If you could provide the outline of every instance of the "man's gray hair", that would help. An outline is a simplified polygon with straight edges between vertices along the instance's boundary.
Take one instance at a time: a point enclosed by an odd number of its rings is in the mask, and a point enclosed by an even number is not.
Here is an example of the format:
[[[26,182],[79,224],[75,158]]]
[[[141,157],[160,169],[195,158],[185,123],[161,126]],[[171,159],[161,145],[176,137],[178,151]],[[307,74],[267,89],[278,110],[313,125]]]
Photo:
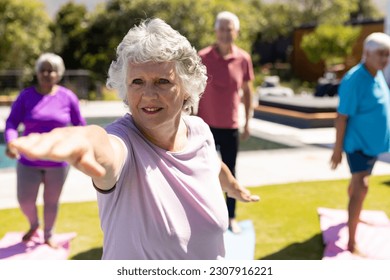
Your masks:
[[[195,49],[186,38],[161,19],[156,18],[143,21],[137,26],[132,27],[117,48],[117,59],[111,63],[106,84],[108,88],[118,90],[119,95],[127,105],[127,84],[126,80],[129,63],[138,64],[149,62],[175,62],[175,68],[185,92],[189,96],[183,107],[183,111],[190,111],[198,102],[201,95],[204,91],[207,81],[207,71]]]
[[[215,21],[214,29],[216,30],[219,28],[220,22],[220,21],[224,20],[233,22],[234,27],[236,31],[239,31],[240,27],[240,25],[239,18],[234,14],[228,11],[224,11],[219,13],[218,14]]]
[[[363,50],[363,54],[362,61],[365,61],[365,53],[368,52],[373,52],[379,50],[386,49],[390,50],[390,36],[384,33],[380,32],[374,32],[367,36],[365,40],[364,39]]]

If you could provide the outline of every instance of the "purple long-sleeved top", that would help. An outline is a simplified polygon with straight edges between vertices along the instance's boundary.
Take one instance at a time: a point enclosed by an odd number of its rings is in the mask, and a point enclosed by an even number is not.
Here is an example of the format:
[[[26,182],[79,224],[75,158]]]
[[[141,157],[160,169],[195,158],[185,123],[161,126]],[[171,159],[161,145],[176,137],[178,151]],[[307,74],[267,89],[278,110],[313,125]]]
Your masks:
[[[53,94],[43,95],[36,91],[35,87],[28,87],[21,92],[13,104],[11,110],[10,114],[6,121],[5,136],[6,144],[18,137],[18,125],[24,124],[23,136],[27,135],[31,133],[43,133],[48,132],[55,128],[65,127],[71,124],[75,126],[85,125],[86,121],[82,116],[80,111],[78,98],[72,91],[62,86],[58,86],[57,91]],[[19,160],[22,164],[30,166],[48,167],[63,166],[67,164],[64,162],[58,162],[37,160],[33,161],[21,155]]]

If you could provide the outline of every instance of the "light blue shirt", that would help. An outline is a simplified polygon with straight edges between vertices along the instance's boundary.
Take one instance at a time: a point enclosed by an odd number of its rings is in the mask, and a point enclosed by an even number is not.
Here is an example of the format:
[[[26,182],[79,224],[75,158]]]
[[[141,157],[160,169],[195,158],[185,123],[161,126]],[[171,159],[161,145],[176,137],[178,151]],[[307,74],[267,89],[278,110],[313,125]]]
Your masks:
[[[346,131],[344,141],[344,151],[348,153],[360,150],[367,155],[376,156],[382,153],[390,151],[390,134],[389,136],[390,127],[389,112],[390,108],[389,89],[382,71],[378,71],[375,77],[370,74],[363,64],[358,64],[347,72],[341,82],[339,89],[339,100],[338,113],[348,116]]]

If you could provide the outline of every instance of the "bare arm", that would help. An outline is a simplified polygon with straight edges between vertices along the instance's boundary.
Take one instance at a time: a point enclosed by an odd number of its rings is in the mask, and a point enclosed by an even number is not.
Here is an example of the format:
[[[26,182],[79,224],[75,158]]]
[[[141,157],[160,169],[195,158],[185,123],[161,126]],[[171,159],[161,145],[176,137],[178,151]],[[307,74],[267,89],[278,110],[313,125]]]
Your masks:
[[[242,84],[243,96],[243,102],[245,109],[245,121],[244,130],[242,135],[242,139],[245,140],[250,137],[249,125],[249,121],[252,115],[252,91],[253,93],[252,86],[252,82],[250,81],[244,81],[243,86]]]
[[[119,175],[120,169],[124,160],[124,149],[119,140],[112,136],[108,135],[104,129],[99,126],[93,125],[83,127],[75,127],[57,128],[48,133],[38,134],[31,134],[25,137],[21,137],[14,140],[10,144],[10,149],[16,153],[22,153],[32,159],[43,159],[55,161],[66,161],[84,173],[92,178],[96,186],[103,190],[112,188],[115,184]]]
[[[227,166],[221,160],[221,170],[219,175],[219,179],[222,187],[222,190],[226,192],[229,197],[236,199],[243,202],[252,202],[259,201],[259,197],[255,195],[251,195],[250,191],[247,189],[241,186],[236,179],[232,174]]]
[[[342,159],[343,145],[346,127],[347,125],[348,116],[340,114],[338,114],[335,122],[336,134],[336,139],[335,144],[333,149],[333,153],[331,159],[331,167],[332,169],[336,169],[339,164],[340,164]]]

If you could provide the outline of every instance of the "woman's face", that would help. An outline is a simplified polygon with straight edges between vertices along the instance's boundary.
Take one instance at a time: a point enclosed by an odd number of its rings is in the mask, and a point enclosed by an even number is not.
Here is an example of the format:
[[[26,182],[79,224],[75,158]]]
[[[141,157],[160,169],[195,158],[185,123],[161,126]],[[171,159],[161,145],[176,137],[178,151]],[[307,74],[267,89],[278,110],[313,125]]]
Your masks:
[[[175,64],[171,62],[155,63],[157,62],[146,62],[148,63],[137,64],[129,63],[127,78],[127,98],[129,107],[136,125],[144,135],[151,135],[151,133],[162,132],[171,133],[177,129],[180,121],[183,106],[185,99],[185,94],[178,76],[175,70]]]
[[[41,65],[37,75],[38,84],[42,87],[51,87],[57,84],[59,77],[58,73],[49,62],[43,62]]]

